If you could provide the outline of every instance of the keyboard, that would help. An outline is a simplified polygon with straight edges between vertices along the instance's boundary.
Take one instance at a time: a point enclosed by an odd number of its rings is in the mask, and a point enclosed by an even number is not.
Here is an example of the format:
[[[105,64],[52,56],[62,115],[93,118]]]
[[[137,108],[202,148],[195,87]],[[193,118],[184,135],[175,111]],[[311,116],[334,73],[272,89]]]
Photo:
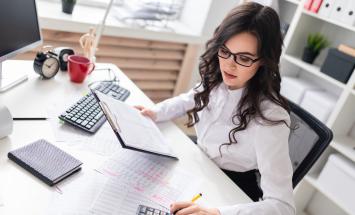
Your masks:
[[[106,120],[106,118],[103,113],[93,94],[90,92],[74,104],[58,117],[62,120],[67,123],[83,130],[90,133],[94,133],[103,125]],[[113,98],[121,101],[125,101],[128,97],[130,95],[130,91],[126,89],[119,86],[117,82],[109,82],[105,81],[107,82],[102,82],[94,88],[94,89],[112,97]]]
[[[137,212],[137,215],[170,215],[170,213],[168,212],[163,211],[159,209],[157,209],[147,206],[143,205],[139,205]]]

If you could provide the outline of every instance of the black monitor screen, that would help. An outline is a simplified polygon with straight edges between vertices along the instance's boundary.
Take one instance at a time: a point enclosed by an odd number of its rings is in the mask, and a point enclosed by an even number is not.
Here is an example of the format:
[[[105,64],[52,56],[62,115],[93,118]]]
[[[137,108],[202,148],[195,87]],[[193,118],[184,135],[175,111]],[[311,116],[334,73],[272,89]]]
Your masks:
[[[33,43],[40,40],[40,35],[37,17],[37,12],[35,4],[35,0],[8,0],[10,1],[1,0],[0,3],[0,57],[8,54],[14,51],[24,47]]]

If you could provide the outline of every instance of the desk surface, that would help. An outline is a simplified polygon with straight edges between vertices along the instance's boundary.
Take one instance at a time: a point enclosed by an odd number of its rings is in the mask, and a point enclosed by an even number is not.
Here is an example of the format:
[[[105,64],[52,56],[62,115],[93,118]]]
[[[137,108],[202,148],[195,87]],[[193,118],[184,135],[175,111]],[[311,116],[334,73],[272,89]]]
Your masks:
[[[14,121],[14,131],[10,136],[0,140],[0,200],[3,199],[3,206],[0,206],[0,214],[44,214],[46,208],[50,205],[53,194],[57,190],[48,186],[15,164],[7,158],[7,153],[12,150],[27,144],[43,137],[84,162],[83,169],[78,177],[85,177],[86,170],[91,169],[101,163],[108,159],[108,156],[98,154],[93,151],[80,150],[70,145],[57,142],[49,119],[44,121]],[[0,102],[8,106],[12,112],[17,117],[47,116],[46,109],[55,99],[66,97],[69,102],[75,101],[88,91],[86,86],[90,81],[107,79],[107,72],[103,71],[96,71],[82,84],[74,84],[70,82],[66,73],[61,73],[51,80],[40,80],[32,70],[31,62],[25,61],[17,61],[16,66],[24,69],[28,69],[31,74],[28,81],[7,92],[0,95]],[[249,198],[201,151],[190,140],[184,133],[171,122],[166,122],[158,125],[161,130],[171,143],[174,150],[179,157],[178,166],[183,168],[187,171],[202,179],[201,186],[203,188],[204,198],[211,206],[218,206],[241,203],[250,202]],[[102,68],[110,67],[115,71],[119,78],[122,86],[131,91],[131,95],[126,103],[133,104],[152,105],[152,103],[116,66],[109,64],[98,64],[97,67]],[[75,180],[75,176],[66,180]]]

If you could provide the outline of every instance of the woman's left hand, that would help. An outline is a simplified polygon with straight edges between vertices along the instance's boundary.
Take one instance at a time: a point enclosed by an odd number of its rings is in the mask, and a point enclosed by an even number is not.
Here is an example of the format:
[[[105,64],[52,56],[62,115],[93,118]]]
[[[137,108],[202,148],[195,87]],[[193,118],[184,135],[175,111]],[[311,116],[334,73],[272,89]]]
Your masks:
[[[177,203],[173,203],[170,207],[170,210],[171,214],[178,215],[220,215],[220,213],[218,209],[216,208],[205,208],[198,205],[192,202],[175,202]]]

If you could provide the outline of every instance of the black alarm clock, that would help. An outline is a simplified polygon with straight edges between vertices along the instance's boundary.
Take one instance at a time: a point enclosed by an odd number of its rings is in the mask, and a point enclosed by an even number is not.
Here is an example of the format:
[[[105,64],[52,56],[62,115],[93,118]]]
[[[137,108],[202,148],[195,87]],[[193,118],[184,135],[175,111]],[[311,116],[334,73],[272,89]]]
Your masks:
[[[38,52],[36,55],[33,66],[36,73],[37,73],[42,77],[45,79],[49,79],[55,76],[59,70],[59,62],[56,54],[50,51],[46,51],[48,52]]]
[[[61,71],[67,71],[68,56],[70,55],[74,55],[75,54],[73,50],[74,49],[72,49],[68,47],[58,47],[53,50],[53,51],[56,55],[57,53],[57,58],[59,61]]]

